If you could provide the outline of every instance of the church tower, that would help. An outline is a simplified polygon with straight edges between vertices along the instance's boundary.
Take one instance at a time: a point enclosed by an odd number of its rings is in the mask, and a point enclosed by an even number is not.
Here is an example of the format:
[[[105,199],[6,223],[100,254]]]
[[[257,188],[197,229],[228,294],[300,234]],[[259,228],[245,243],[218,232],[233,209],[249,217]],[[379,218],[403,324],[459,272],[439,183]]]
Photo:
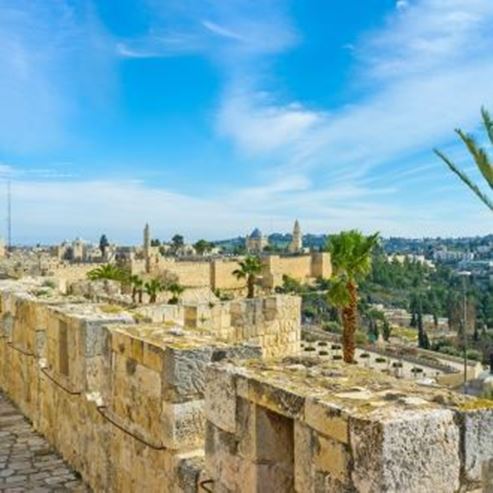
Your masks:
[[[297,219],[294,224],[293,233],[293,237],[288,249],[290,253],[300,253],[302,250],[302,234],[299,222]]]

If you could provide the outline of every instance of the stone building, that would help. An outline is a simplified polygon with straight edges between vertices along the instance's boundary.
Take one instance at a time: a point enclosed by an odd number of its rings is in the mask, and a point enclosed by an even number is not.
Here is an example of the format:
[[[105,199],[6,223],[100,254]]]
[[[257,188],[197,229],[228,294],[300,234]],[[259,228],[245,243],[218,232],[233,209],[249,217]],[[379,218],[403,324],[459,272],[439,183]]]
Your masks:
[[[288,251],[291,253],[300,253],[303,251],[302,240],[302,234],[299,222],[300,221],[296,220],[294,226],[293,230],[293,234],[291,242],[288,247]]]
[[[252,232],[246,239],[246,249],[248,253],[261,253],[268,244],[268,240],[266,236],[262,235],[261,231],[256,227]]]

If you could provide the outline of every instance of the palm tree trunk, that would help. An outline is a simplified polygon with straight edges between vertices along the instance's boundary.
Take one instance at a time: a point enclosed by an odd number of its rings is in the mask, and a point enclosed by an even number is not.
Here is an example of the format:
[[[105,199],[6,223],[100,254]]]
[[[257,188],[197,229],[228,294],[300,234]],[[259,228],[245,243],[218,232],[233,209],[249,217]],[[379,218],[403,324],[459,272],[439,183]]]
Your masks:
[[[132,289],[132,303],[135,303],[136,302],[137,290],[134,286]]]
[[[357,324],[357,289],[355,284],[351,280],[347,284],[347,288],[349,293],[350,299],[349,305],[343,309],[342,313],[343,325],[343,332],[342,336],[343,348],[343,358],[346,363],[353,363],[355,354],[355,335]]]
[[[247,281],[248,294],[247,295],[248,298],[254,298],[255,294],[255,278],[253,275],[249,275]]]
[[[143,302],[143,290],[141,289],[139,289],[138,294],[138,299],[140,304],[144,303]]]

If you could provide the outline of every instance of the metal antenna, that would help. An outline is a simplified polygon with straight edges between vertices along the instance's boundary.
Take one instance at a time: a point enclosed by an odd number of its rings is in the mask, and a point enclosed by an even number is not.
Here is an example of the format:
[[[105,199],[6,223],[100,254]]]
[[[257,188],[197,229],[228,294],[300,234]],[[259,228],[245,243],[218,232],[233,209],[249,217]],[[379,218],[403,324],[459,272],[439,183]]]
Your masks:
[[[12,240],[12,235],[11,212],[11,185],[10,178],[7,182],[7,252],[11,252]]]

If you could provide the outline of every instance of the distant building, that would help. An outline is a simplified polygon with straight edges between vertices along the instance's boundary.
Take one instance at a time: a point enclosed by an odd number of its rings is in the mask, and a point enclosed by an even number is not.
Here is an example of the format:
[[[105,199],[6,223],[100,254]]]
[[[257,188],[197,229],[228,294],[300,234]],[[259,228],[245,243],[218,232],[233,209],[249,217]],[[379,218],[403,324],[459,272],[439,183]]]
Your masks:
[[[291,253],[300,253],[303,251],[302,238],[302,234],[299,222],[297,219],[294,224],[292,241],[291,242],[288,247],[288,251]]]
[[[261,253],[268,244],[268,240],[267,237],[263,236],[261,232],[257,227],[252,232],[246,239],[246,249],[248,253]]]
[[[458,261],[467,261],[474,260],[474,253],[467,251],[461,251],[449,250],[445,247],[441,247],[443,248],[438,249],[433,252],[433,257],[435,261],[451,262]]]
[[[426,259],[424,255],[412,254],[392,254],[387,257],[388,262],[396,261],[402,264],[407,260],[407,261],[421,264],[433,269],[436,267],[433,262],[427,259]]]

